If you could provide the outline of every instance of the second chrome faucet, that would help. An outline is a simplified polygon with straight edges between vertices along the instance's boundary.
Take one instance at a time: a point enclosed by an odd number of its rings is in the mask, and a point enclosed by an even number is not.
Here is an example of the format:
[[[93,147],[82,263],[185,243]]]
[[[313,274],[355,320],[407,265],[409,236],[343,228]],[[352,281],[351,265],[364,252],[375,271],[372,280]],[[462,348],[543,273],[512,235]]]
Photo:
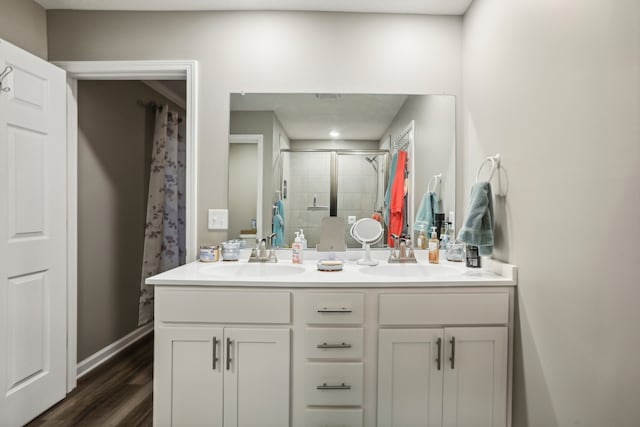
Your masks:
[[[252,249],[250,257],[248,261],[250,263],[258,262],[265,263],[277,263],[277,259],[275,249],[273,246],[273,240],[276,235],[274,232],[265,238],[257,239],[257,248]]]
[[[391,250],[390,257],[389,255],[388,263],[417,263],[414,252],[411,246],[411,240],[409,236],[399,236],[391,233],[391,237],[393,238],[394,246]]]

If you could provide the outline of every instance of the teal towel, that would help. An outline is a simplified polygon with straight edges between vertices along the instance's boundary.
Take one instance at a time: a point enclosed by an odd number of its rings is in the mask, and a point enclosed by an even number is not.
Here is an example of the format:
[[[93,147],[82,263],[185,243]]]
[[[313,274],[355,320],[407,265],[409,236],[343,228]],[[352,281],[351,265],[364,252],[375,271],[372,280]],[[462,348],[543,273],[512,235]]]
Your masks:
[[[273,232],[275,235],[273,241],[273,246],[279,248],[283,247],[284,239],[284,221],[281,215],[277,214],[273,216]]]
[[[387,228],[389,225],[390,203],[391,189],[395,175],[395,172],[397,164],[397,152],[393,154],[390,167],[388,183],[386,189],[384,197],[383,216],[384,221]]]
[[[414,230],[419,231],[423,229],[428,236],[432,228],[435,224],[435,214],[437,210],[438,202],[436,194],[433,192],[426,192],[423,196],[416,215],[414,226]]]
[[[283,227],[284,227],[284,223],[285,217],[283,200],[281,199],[276,202],[277,211],[276,213],[280,215],[283,223]]]
[[[493,222],[493,206],[491,186],[489,182],[478,182],[473,185],[471,191],[468,212],[463,225],[458,234],[458,240],[471,245],[479,246],[479,254],[485,256],[491,254],[494,245]]]

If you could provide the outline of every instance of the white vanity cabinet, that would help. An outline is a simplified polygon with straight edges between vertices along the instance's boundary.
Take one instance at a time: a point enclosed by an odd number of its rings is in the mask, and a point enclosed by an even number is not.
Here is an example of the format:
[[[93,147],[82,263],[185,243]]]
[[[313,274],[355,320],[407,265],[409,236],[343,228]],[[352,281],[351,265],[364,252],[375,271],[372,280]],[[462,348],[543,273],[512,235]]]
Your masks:
[[[466,328],[421,329],[384,329],[379,331],[378,376],[378,426],[429,427],[506,427],[507,353],[507,327],[470,327]]]
[[[318,279],[346,277],[329,273],[315,277],[310,270],[308,281],[255,284],[248,280],[206,282],[197,275],[192,284],[175,281],[156,284],[155,317],[154,426],[294,427],[510,427],[511,354],[513,321],[514,280],[488,278],[482,283],[389,283],[361,282],[332,284]]]
[[[509,295],[505,293],[456,293],[441,291],[436,293],[414,294],[384,294],[380,296],[380,324],[378,347],[378,381],[377,426],[382,427],[400,426],[455,427],[507,427],[508,354]],[[387,329],[385,324],[394,326]]]
[[[261,325],[258,323],[281,322],[289,323],[289,293],[256,293],[246,293],[246,302],[235,292],[215,292],[190,289],[182,291],[164,290],[157,292],[154,369],[154,426],[189,426],[238,427],[263,426],[277,427],[288,426],[290,417],[290,328]],[[256,325],[246,326],[215,325],[196,323],[192,320],[215,322],[220,313],[194,310],[194,301],[210,301],[212,297],[216,302],[211,304],[227,303],[225,310],[239,310],[234,314],[236,323],[248,319]],[[285,314],[273,312],[263,306],[252,311],[252,299],[276,303],[275,307],[285,310]],[[189,323],[176,322],[174,317],[180,310]],[[181,301],[182,307],[176,307],[176,301]],[[177,298],[167,302],[167,297]]]

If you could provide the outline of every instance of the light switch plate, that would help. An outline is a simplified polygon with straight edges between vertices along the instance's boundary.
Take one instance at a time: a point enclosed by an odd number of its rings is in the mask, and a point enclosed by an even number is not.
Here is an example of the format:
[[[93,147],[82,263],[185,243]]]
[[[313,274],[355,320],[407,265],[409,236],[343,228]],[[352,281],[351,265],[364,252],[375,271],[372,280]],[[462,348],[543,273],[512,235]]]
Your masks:
[[[208,230],[228,230],[228,209],[208,209]]]

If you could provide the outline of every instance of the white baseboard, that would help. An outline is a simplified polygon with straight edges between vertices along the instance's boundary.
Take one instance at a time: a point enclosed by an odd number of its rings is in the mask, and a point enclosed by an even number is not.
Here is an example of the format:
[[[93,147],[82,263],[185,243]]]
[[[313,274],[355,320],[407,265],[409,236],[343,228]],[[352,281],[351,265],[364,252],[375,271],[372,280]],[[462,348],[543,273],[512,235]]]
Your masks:
[[[138,328],[115,342],[107,346],[78,363],[77,368],[77,380],[116,355],[151,332],[153,331],[153,322]]]

